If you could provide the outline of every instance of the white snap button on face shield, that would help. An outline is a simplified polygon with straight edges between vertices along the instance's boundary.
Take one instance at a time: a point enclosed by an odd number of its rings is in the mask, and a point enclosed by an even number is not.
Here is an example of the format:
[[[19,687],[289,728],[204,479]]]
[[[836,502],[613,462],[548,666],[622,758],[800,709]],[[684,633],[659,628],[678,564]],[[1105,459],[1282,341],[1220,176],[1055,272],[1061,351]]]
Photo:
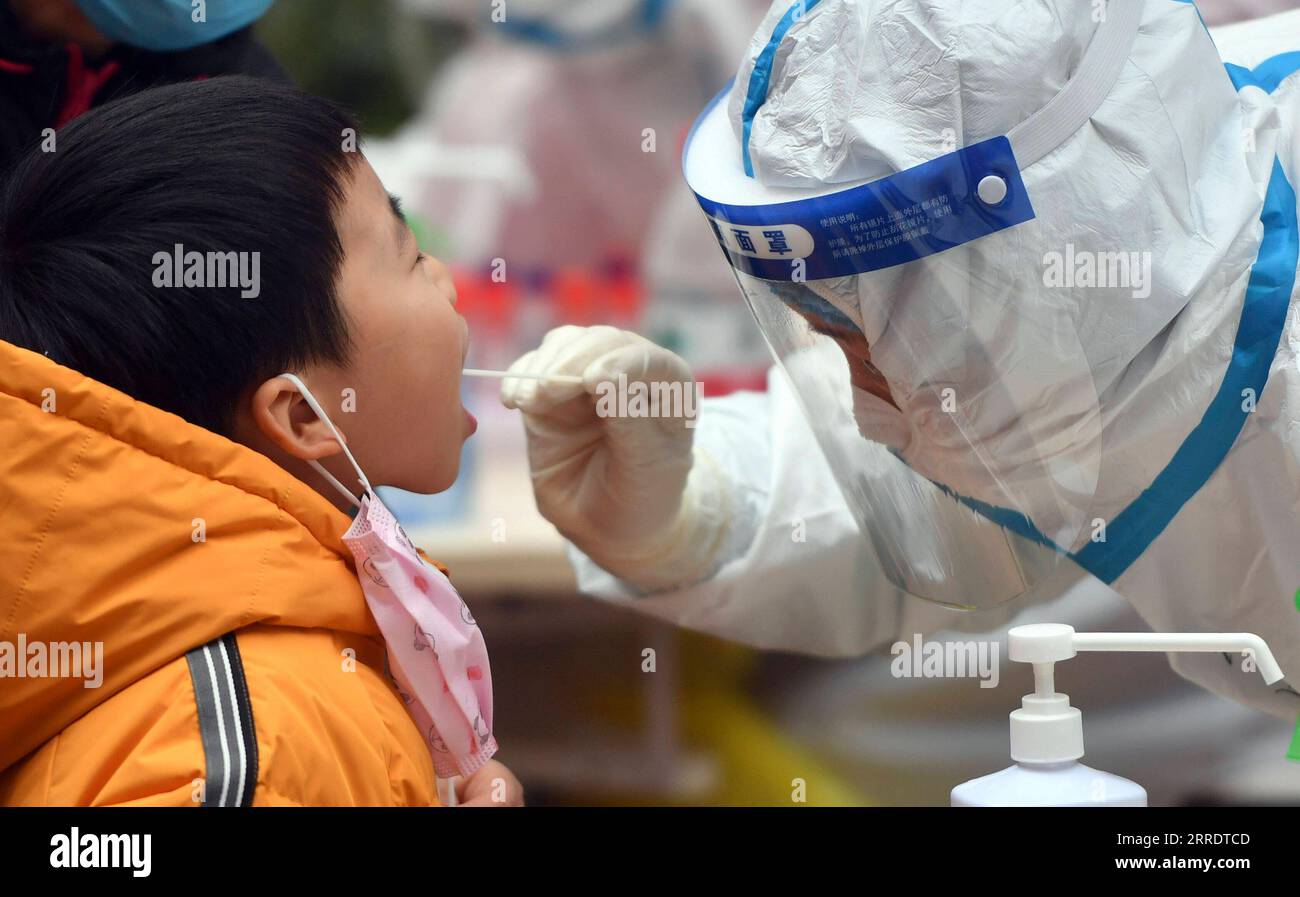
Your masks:
[[[1143,4],[1111,4],[1107,22],[1083,24],[1079,66],[1058,95],[1012,130],[944,153],[936,130],[936,154],[926,161],[869,180],[813,183],[792,150],[780,172],[781,147],[821,146],[800,127],[823,130],[827,122],[790,112],[797,98],[805,109],[822,76],[833,81],[833,61],[859,31],[864,48],[883,27],[906,33],[893,6],[850,14],[847,4],[824,0],[793,16],[773,7],[735,81],[700,117],[684,145],[683,169],[778,363],[784,368],[863,533],[889,579],[910,595],[961,608],[990,607],[1023,595],[1087,539],[1101,443],[1097,391],[1068,306],[1018,301],[1042,287],[1034,208],[1020,172],[1078,130],[1110,90],[1131,49]],[[863,147],[894,132],[825,112]],[[960,33],[960,3],[929,0],[936,14]],[[753,141],[767,141],[758,153],[747,167]],[[882,62],[876,80],[896,78]],[[879,382],[860,374],[864,364],[880,375]],[[894,155],[882,144],[875,159]]]
[[[1004,179],[996,175],[988,175],[979,182],[977,189],[977,195],[984,204],[991,206],[997,206],[1006,198],[1008,191],[1007,183]]]

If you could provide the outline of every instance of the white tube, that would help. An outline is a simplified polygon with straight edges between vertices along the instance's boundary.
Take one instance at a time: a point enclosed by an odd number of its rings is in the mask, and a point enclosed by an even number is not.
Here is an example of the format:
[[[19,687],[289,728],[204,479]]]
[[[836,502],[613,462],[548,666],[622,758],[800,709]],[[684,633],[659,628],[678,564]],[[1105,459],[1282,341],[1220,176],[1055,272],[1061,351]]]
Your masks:
[[[461,372],[464,376],[488,378],[509,378],[532,379],[553,382],[576,384],[581,385],[584,381],[582,377],[576,375],[499,371],[466,368]]]
[[[1073,647],[1078,651],[1215,652],[1251,652],[1259,671],[1268,685],[1283,679],[1283,673],[1267,645],[1260,636],[1250,633],[1076,633],[1072,637]]]

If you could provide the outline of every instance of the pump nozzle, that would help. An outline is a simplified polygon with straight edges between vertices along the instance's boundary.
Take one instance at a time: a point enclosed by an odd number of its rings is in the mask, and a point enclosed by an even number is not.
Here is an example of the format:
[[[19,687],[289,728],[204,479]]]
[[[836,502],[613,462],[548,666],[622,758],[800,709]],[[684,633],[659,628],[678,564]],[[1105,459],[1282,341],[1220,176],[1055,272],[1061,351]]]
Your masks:
[[[1284,675],[1267,645],[1260,636],[1249,633],[1074,633],[1074,648],[1079,651],[1237,652],[1250,652],[1264,681],[1271,685],[1283,679]]]
[[[1195,652],[1250,652],[1265,682],[1271,684],[1283,679],[1283,674],[1268,646],[1260,636],[1250,633],[1080,633],[1065,624],[1031,624],[1012,628],[1009,633],[1008,657],[1012,660],[1034,663],[1037,672],[1040,664],[1046,664],[1046,674],[1051,677],[1051,663],[1073,657],[1080,651]]]
[[[1063,624],[1030,624],[1012,628],[1008,634],[1008,659],[1033,664],[1036,693],[1023,697],[1021,708],[1011,713],[1011,745],[1013,758],[1019,761],[1047,763],[1071,760],[1083,756],[1082,724],[1079,711],[1069,705],[1068,696],[1056,693],[1054,686],[1054,663],[1075,657],[1079,651],[1208,652],[1249,652],[1266,683],[1273,684],[1283,678],[1283,673],[1262,637],[1248,633],[1078,633],[1070,626]]]

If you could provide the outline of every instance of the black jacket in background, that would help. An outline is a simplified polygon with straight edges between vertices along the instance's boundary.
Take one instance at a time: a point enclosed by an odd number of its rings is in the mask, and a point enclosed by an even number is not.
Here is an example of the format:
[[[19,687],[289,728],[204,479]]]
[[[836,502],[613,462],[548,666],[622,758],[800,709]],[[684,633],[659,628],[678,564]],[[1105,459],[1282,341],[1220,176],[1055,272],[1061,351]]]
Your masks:
[[[116,44],[100,59],[85,62],[78,46],[33,42],[24,35],[6,0],[0,0],[0,176],[25,151],[39,145],[44,128],[55,128],[86,109],[152,86],[226,74],[248,74],[286,82],[289,78],[248,27],[212,43],[176,53],[156,53]]]

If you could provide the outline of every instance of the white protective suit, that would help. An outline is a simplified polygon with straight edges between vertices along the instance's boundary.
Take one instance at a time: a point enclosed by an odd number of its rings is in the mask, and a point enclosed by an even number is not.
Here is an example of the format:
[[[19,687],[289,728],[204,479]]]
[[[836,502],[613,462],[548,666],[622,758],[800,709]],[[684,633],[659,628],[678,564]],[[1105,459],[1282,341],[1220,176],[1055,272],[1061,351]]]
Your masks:
[[[1150,480],[1180,460],[1177,453],[1198,425],[1213,426],[1212,404],[1229,371],[1244,307],[1266,287],[1290,291],[1266,385],[1227,454],[1137,558],[1125,563],[1110,584],[1158,631],[1255,631],[1269,642],[1291,685],[1271,689],[1229,657],[1175,654],[1170,660],[1177,672],[1212,691],[1293,721],[1300,708],[1300,616],[1293,599],[1300,581],[1300,332],[1295,300],[1297,228],[1293,185],[1300,174],[1300,53],[1300,12],[1236,26],[1217,35],[1236,93],[1231,103],[1186,88],[1204,81],[1208,67],[1221,65],[1192,8],[1175,0],[1145,0],[1143,23],[1121,79],[1140,80],[1157,70],[1154,106],[1133,108],[1117,104],[1099,107],[1080,138],[1127,158],[1136,169],[1183,156],[1189,170],[1212,172],[1217,181],[1181,182],[1162,169],[1151,181],[1169,207],[1193,217],[1178,224],[1205,244],[1153,247],[1159,260],[1178,253],[1185,303],[1122,374],[1128,403],[1107,423],[1116,452],[1102,457]],[[738,395],[706,403],[695,436],[696,465],[691,488],[710,498],[684,501],[683,508],[711,508],[724,524],[711,542],[707,578],[685,588],[650,594],[611,575],[574,550],[581,590],[702,631],[764,647],[831,655],[860,654],[905,634],[953,627],[986,630],[1012,617],[1021,604],[963,615],[905,596],[879,574],[877,559],[863,538],[785,378],[774,371],[767,395]],[[1144,121],[1151,116],[1190,117],[1204,125],[1178,153],[1143,145]],[[1054,169],[1087,164],[1087,144],[1028,165],[1024,178],[1031,189],[1052,189]],[[1067,567],[1020,602],[1052,598],[1087,573]],[[1051,98],[1047,95],[1022,108],[1010,103],[992,127],[1007,128]],[[1135,219],[1119,216],[1109,220],[1119,243]],[[770,21],[757,35],[745,66],[770,37]],[[1071,202],[1103,204],[1108,197],[1080,194]],[[1038,83],[1008,64],[1005,77]],[[762,141],[758,141],[754,168],[763,171]],[[989,52],[1005,48],[989,34]],[[994,83],[988,96],[1004,96]]]

